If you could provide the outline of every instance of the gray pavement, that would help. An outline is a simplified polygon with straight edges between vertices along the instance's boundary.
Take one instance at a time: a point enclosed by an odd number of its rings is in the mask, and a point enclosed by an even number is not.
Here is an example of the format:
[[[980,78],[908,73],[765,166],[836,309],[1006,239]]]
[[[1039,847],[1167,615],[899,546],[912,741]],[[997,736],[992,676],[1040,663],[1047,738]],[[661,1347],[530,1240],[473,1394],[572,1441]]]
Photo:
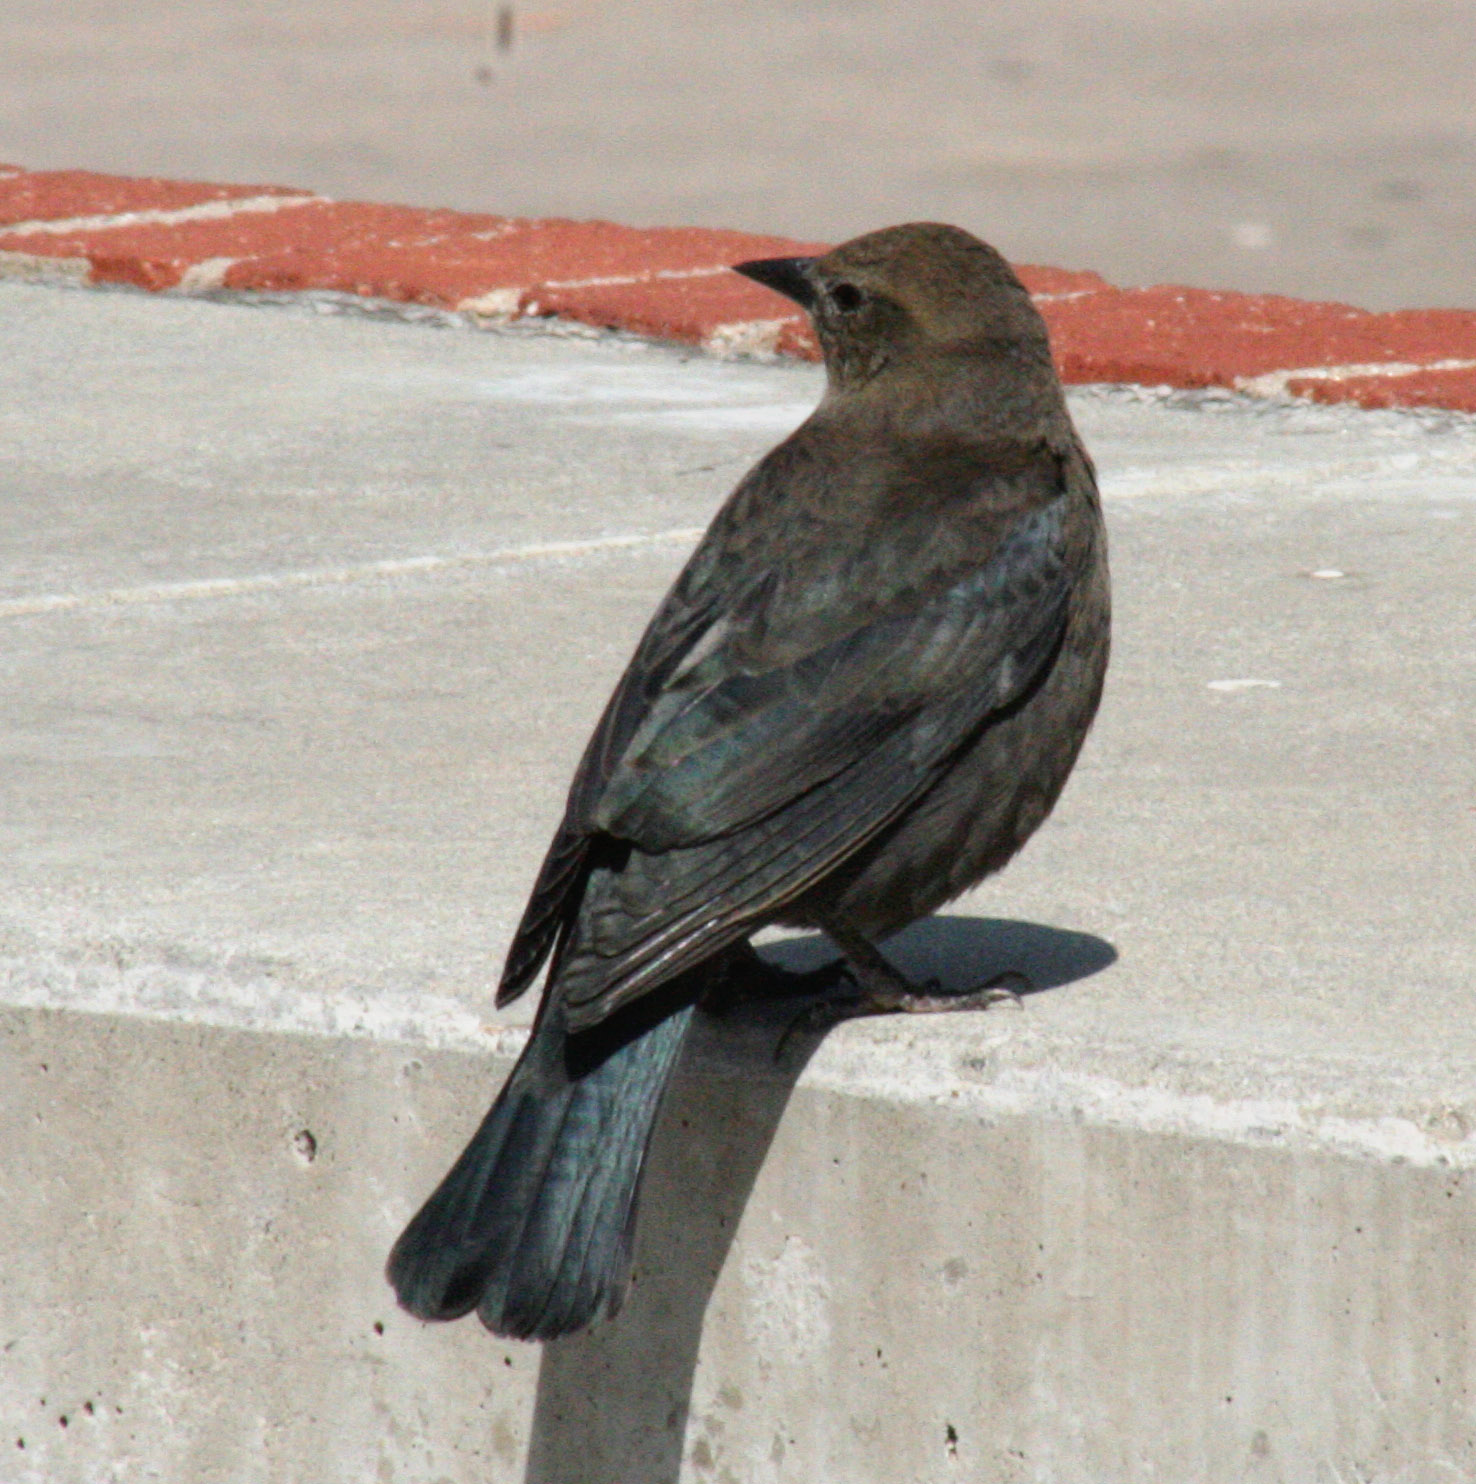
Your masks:
[[[1037,5],[720,3],[716,0],[579,0],[529,11],[512,5],[511,47],[498,49],[500,0],[340,0],[328,7],[259,0],[142,0],[59,7],[47,0],[9,0],[0,10],[0,157],[31,166],[287,183],[343,196],[510,213],[726,226],[835,239],[901,219],[957,220],[1021,260],[1095,269],[1124,284],[1169,281],[1339,299],[1370,307],[1476,305],[1476,0],[1253,0],[1249,3],[1045,0]]]
[[[1383,414],[1101,388],[1072,395],[1105,490],[1118,604],[1114,666],[1100,721],[1055,815],[1008,871],[893,945],[907,967],[960,983],[1019,966],[1041,987],[1016,1011],[841,1026],[804,1064],[773,1061],[783,1014],[702,1020],[652,1153],[630,1302],[614,1322],[543,1350],[496,1342],[471,1323],[426,1328],[395,1310],[380,1268],[393,1237],[475,1123],[519,1042],[527,1005],[495,1015],[490,988],[580,745],[650,608],[744,464],[802,418],[820,386],[814,367],[724,362],[614,337],[438,329],[307,300],[290,309],[0,283],[0,1140],[7,1158],[0,1242],[0,1477],[22,1484],[419,1480],[580,1484],[992,1479],[1003,1483],[1434,1484],[1473,1477],[1476,1230],[1476,890],[1476,421],[1451,415]]]
[[[18,1002],[163,1014],[265,1028],[350,1029],[474,1047],[492,1016],[489,988],[583,739],[656,599],[743,466],[803,417],[820,384],[813,367],[724,363],[619,338],[478,334],[318,313],[0,285],[4,711],[0,724],[4,993]],[[1073,405],[1101,468],[1111,530],[1117,618],[1113,671],[1101,719],[1057,815],[1010,870],[954,906],[954,916],[1044,923],[1112,946],[1112,966],[1029,1000],[1024,1014],[925,1028],[852,1027],[834,1037],[834,1076],[904,1075],[890,1048],[901,1038],[937,1051],[986,1042],[1005,1065],[1106,1078],[1099,1096],[1132,1121],[1162,1092],[1161,1116],[1194,1118],[1195,1096],[1282,1099],[1281,1124],[1311,1135],[1314,1110],[1366,1120],[1350,1136],[1433,1159],[1452,1128],[1476,1127],[1476,1015],[1471,1014],[1476,866],[1476,431],[1472,420],[1259,404],[1236,398],[1082,390]],[[963,981],[1009,946],[921,933],[910,952]]]

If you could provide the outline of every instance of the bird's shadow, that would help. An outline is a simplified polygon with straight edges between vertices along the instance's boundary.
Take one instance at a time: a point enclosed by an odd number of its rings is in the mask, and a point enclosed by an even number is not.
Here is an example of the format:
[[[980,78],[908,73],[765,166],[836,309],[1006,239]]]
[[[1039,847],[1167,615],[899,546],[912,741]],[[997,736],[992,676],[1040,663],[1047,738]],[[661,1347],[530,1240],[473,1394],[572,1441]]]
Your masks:
[[[641,1480],[645,1484],[677,1484],[704,1314],[756,1177],[798,1077],[819,1038],[795,1037],[777,1061],[775,1051],[798,1006],[794,1001],[744,1001],[720,1016],[699,1013],[662,1113],[644,1179],[632,1288],[619,1315],[583,1334],[548,1343],[543,1352],[524,1484],[587,1484],[591,1480]],[[1038,992],[1092,976],[1116,960],[1114,947],[1096,936],[1028,922],[951,916],[926,919],[887,942],[888,957],[914,980],[936,979],[947,988],[968,988],[1008,969],[1022,972]],[[815,934],[765,948],[765,956],[791,969],[809,969],[835,956],[827,941]]]

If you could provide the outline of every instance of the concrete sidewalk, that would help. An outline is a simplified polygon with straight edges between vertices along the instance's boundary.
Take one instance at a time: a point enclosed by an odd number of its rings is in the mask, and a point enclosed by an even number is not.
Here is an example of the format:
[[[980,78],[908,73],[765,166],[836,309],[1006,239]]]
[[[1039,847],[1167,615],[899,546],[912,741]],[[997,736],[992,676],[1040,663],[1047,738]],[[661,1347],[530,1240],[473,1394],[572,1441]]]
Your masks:
[[[388,1242],[480,1113],[517,1041],[490,988],[582,742],[656,598],[745,464],[801,419],[819,391],[814,367],[727,363],[613,336],[446,332],[383,318],[0,284],[0,617],[6,703],[0,715],[0,997],[4,998],[3,1137],[14,1164],[0,1276],[0,1478],[719,1480],[1443,1480],[1476,1476],[1476,1013],[1476,589],[1476,424],[1469,418],[1086,388],[1072,402],[1103,475],[1117,592],[1115,662],[1101,720],[1056,815],[1011,869],[896,945],[901,962],[961,983],[1009,964],[1042,986],[1018,1013],[842,1027],[795,1073],[771,1067],[771,1023],[709,1028],[654,1166],[636,1299],[613,1326],[540,1355],[462,1326],[426,1331],[394,1310],[378,1273]]]

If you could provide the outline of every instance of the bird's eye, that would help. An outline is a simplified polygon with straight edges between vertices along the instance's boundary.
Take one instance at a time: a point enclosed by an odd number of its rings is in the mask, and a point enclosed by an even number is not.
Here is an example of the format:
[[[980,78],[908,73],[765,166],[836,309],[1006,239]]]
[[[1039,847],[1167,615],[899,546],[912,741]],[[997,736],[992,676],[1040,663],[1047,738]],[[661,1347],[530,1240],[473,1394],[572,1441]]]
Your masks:
[[[850,282],[840,282],[832,288],[830,296],[835,307],[843,313],[853,312],[861,307],[865,297],[863,291]]]

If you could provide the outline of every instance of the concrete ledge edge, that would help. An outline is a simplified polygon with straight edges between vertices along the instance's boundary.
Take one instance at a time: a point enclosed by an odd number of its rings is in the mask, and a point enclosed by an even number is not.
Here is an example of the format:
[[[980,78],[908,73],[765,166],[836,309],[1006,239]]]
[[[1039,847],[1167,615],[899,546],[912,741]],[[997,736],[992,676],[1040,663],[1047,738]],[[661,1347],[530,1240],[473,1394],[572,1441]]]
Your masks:
[[[1376,1076],[1332,1058],[1257,1058],[1253,1066],[1152,1052],[1146,1066],[1142,1047],[1064,1036],[1030,1023],[1030,1011],[1002,1010],[965,1019],[856,1023],[833,1031],[804,1064],[804,1084],[812,1091],[903,1106],[929,1106],[988,1124],[1026,1119],[1455,1171],[1476,1169],[1476,1088],[1466,1088],[1454,1102],[1448,1082]],[[36,1013],[191,1026],[231,1033],[374,1043],[512,1062],[526,1041],[527,1027],[481,1022],[457,1002],[423,994],[328,995],[265,978],[158,964],[109,971],[96,960],[85,968],[56,955],[47,963],[0,962],[0,1013]],[[741,1013],[703,1055],[704,1075],[749,1078],[767,1071],[786,1022],[783,1013]]]
[[[773,295],[727,270],[743,258],[815,250],[825,245],[734,231],[508,217],[335,200],[289,187],[188,182],[0,166],[0,278],[121,285],[180,294],[332,295],[418,307],[474,325],[554,321],[683,342],[722,356],[816,356],[814,340],[802,316],[785,314]],[[1176,388],[1222,387],[1256,397],[1476,412],[1476,309],[1423,309],[1375,313],[1344,305],[1176,286],[1116,287],[1092,272],[1020,264],[1019,270],[1048,322],[1063,378],[1070,383],[1122,382]]]

